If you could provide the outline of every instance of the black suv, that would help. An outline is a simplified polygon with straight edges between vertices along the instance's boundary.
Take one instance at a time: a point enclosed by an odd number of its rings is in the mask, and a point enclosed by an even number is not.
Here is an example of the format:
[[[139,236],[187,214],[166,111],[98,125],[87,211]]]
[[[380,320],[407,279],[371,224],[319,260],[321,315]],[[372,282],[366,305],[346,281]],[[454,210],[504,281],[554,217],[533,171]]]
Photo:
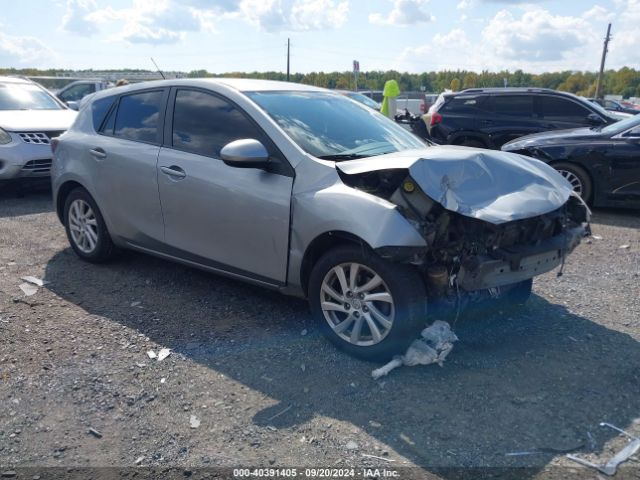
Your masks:
[[[551,130],[607,125],[621,120],[598,105],[572,94],[546,89],[521,88],[469,89],[460,92],[443,94],[429,112],[422,117],[422,121],[413,123],[414,133],[440,144],[452,144],[495,149],[512,140],[525,135]]]

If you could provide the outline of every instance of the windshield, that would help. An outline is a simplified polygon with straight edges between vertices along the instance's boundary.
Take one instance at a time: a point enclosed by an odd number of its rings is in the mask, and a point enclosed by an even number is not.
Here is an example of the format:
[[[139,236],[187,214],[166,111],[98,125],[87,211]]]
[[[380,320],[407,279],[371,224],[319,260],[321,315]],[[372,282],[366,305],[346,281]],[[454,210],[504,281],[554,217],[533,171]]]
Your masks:
[[[610,135],[616,135],[621,133],[627,130],[635,127],[640,125],[640,115],[635,115],[605,127],[600,132]]]
[[[0,110],[58,110],[62,108],[55,99],[44,90],[36,85],[15,83],[0,83]]]
[[[362,94],[356,93],[347,93],[346,95],[350,98],[363,104],[375,110],[379,110],[381,106],[379,103],[368,97]]]
[[[351,101],[341,95],[327,92],[291,92],[247,92],[246,94],[271,116],[288,135],[306,152],[319,158],[335,160],[344,160],[367,157],[406,150],[426,148],[427,144],[389,119],[374,111]]]

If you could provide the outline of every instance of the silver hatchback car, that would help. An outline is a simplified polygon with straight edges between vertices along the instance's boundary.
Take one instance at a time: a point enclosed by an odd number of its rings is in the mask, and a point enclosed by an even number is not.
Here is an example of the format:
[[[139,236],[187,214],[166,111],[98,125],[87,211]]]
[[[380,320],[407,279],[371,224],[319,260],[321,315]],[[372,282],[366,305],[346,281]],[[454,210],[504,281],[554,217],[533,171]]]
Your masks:
[[[109,260],[119,248],[133,249],[306,298],[320,329],[334,344],[361,358],[384,359],[406,348],[429,320],[473,301],[503,298],[522,304],[531,293],[531,278],[559,266],[589,230],[589,212],[564,178],[541,161],[513,154],[460,147],[428,145],[382,115],[333,91],[289,83],[234,79],[193,79],[150,82],[97,93],[79,114],[74,126],[54,143],[53,194],[58,217],[64,223],[71,246],[81,258],[94,263]]]

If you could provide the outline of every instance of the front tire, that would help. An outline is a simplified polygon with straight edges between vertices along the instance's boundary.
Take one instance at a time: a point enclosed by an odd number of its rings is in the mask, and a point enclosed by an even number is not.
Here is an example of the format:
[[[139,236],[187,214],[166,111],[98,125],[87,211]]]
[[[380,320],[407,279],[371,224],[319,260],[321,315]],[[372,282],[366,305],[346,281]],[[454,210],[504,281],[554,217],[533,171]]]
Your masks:
[[[98,206],[89,193],[83,188],[75,188],[66,199],[64,209],[64,223],[69,243],[77,255],[84,260],[93,263],[103,263],[113,258],[116,253],[116,249],[112,241]]]
[[[410,266],[392,263],[379,257],[368,248],[348,245],[334,248],[322,256],[311,272],[308,294],[312,314],[321,332],[339,348],[353,356],[367,360],[386,361],[396,354],[404,353],[411,342],[417,338],[421,329],[426,323],[426,293],[423,281],[417,270]]]
[[[581,167],[572,163],[560,162],[552,165],[571,185],[573,189],[585,202],[589,202],[591,200],[592,192],[592,181],[587,172]]]

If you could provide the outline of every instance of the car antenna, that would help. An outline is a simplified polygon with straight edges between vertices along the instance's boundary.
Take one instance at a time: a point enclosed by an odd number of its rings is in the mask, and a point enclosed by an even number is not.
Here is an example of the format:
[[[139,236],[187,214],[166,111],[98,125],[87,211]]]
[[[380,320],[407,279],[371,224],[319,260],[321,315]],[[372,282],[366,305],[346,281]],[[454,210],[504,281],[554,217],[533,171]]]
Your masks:
[[[160,69],[157,64],[153,58],[154,57],[150,57],[152,61],[158,72],[159,72],[163,79],[166,79],[165,75],[163,73]]]

